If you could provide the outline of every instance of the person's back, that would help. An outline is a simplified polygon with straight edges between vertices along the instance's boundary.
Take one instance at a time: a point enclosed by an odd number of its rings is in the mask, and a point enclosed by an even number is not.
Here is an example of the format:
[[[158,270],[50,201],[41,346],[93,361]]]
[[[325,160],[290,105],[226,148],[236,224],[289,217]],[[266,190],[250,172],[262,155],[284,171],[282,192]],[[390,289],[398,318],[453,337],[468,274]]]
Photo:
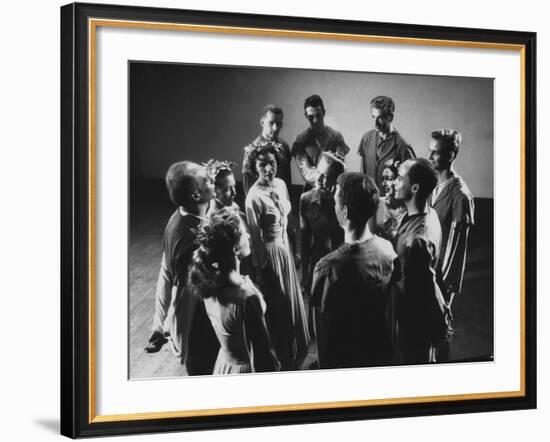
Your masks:
[[[262,319],[266,306],[262,295],[249,278],[244,277],[241,286],[229,286],[220,291],[218,296],[205,299],[205,308],[221,347],[215,365],[214,374],[221,374],[244,373],[264,369],[270,367],[272,371],[277,370],[277,362],[273,356],[254,361],[258,366],[254,367],[251,360],[247,343],[248,335],[254,331],[249,329],[251,311]],[[264,355],[272,356],[273,352],[271,347],[267,349],[262,348]],[[257,354],[260,349],[256,348]],[[255,310],[254,305],[258,306]]]
[[[388,299],[388,286],[393,270],[393,264],[396,256],[391,245],[388,241],[376,236],[371,236],[367,241],[357,244],[344,244],[318,262],[312,289],[313,297],[312,301],[320,310],[319,360],[321,368],[354,367],[381,365],[391,362],[391,346],[386,311]]]

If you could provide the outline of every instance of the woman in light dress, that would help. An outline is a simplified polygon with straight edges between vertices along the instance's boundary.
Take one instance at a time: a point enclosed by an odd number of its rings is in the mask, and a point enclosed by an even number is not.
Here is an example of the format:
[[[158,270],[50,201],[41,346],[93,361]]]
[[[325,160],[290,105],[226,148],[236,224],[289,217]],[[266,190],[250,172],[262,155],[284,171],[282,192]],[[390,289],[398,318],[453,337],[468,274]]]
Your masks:
[[[237,211],[227,207],[213,214],[202,230],[199,237],[200,245],[194,254],[188,277],[188,286],[192,292],[203,299],[206,311],[221,346],[214,367],[213,374],[230,374],[256,372],[278,371],[280,366],[271,341],[265,320],[266,304],[261,293],[249,278],[240,274],[240,259],[250,255],[249,235]]]
[[[307,317],[296,267],[299,257],[293,250],[293,245],[289,241],[288,229],[291,205],[287,188],[283,180],[276,178],[277,166],[275,148],[269,144],[260,146],[252,152],[250,158],[258,174],[258,178],[247,194],[245,206],[249,229],[252,241],[254,262],[261,277],[261,288],[266,298],[267,308],[266,321],[279,359],[282,365],[282,370],[290,370],[299,369],[307,353],[310,340],[307,323]]]

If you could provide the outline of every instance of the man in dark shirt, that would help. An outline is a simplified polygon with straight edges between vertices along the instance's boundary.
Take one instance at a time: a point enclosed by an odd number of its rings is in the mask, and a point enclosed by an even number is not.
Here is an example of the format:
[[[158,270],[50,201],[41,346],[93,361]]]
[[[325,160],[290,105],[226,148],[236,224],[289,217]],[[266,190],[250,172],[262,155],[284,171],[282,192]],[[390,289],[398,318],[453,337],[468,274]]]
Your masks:
[[[406,161],[400,166],[395,184],[395,198],[404,202],[407,212],[398,229],[395,243],[401,271],[394,287],[395,291],[397,313],[399,362],[407,364],[435,362],[435,347],[447,331],[448,310],[437,279],[441,241],[441,227],[436,213],[429,207],[427,200],[437,183],[436,171],[428,160],[421,158]]]
[[[297,167],[306,183],[304,190],[306,191],[315,186],[320,174],[317,169],[318,161],[322,152],[327,151],[339,154],[343,159],[350,149],[346,144],[341,133],[324,124],[324,118],[326,111],[321,97],[317,95],[312,95],[305,100],[304,105],[304,114],[309,123],[309,128],[297,136],[293,144],[291,153],[296,160]]]
[[[300,200],[300,226],[302,277],[302,283],[306,293],[310,293],[311,282],[314,268],[319,260],[342,244],[344,239],[344,232],[338,223],[334,209],[334,193],[338,176],[345,172],[346,168],[342,160],[330,152],[323,152],[319,160],[318,169],[321,174],[319,179],[314,188],[302,194]]]
[[[278,136],[283,126],[283,112],[280,107],[272,104],[267,104],[264,108],[260,123],[262,130],[261,134],[253,141],[244,148],[243,165],[243,188],[246,197],[250,188],[258,178],[258,175],[255,166],[251,161],[252,156],[250,154],[258,147],[265,144],[272,144],[276,152],[277,170],[276,177],[281,178],[285,183],[290,195],[292,186],[290,165],[291,157],[290,149],[287,143]]]
[[[314,272],[312,287],[312,302],[316,309],[316,321],[318,336],[318,348],[319,364],[321,368],[333,368],[375,366],[391,363],[391,344],[386,313],[388,297],[388,288],[393,272],[396,255],[390,242],[371,233],[367,221],[374,215],[379,199],[378,190],[371,177],[360,173],[345,173],[339,176],[334,197],[336,217],[345,234],[345,243],[319,261]]]
[[[152,331],[145,351],[150,353],[157,352],[168,340],[173,353],[182,359],[186,366],[189,374],[207,374],[209,364],[213,352],[215,360],[219,345],[212,329],[204,326],[204,319],[208,320],[205,313],[203,304],[186,290],[187,274],[193,253],[198,246],[197,237],[214,194],[214,187],[205,167],[188,161],[172,164],[167,173],[165,180],[170,199],[177,207],[167,223],[163,237],[163,252],[156,291]],[[196,349],[194,356],[189,346],[192,326],[196,329],[196,336],[202,335],[199,343],[194,343]]]
[[[379,96],[372,99],[370,103],[370,109],[375,128],[365,133],[361,139],[357,153],[362,157],[362,172],[374,178],[378,187],[382,187],[384,164],[389,160],[398,161],[401,163],[416,156],[414,151],[410,145],[405,141],[393,125],[395,106],[393,99],[385,96]]]

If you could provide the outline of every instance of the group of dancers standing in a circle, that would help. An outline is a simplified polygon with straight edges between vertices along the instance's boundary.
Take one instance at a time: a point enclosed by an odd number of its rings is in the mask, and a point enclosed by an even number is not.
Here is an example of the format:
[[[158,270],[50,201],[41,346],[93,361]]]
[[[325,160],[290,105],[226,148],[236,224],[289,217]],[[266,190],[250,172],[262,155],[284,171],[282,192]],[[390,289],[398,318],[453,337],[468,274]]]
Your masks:
[[[153,354],[167,344],[182,361],[189,375],[222,374],[317,368],[358,367],[448,361],[452,332],[452,302],[461,290],[469,228],[473,225],[474,203],[469,189],[454,168],[462,136],[452,128],[432,131],[429,159],[418,158],[393,125],[395,106],[391,97],[377,96],[369,104],[375,127],[363,135],[357,152],[361,157],[361,172],[346,172],[345,157],[350,150],[341,133],[324,124],[325,108],[321,97],[313,95],[303,102],[308,128],[296,137],[291,149],[279,136],[283,123],[283,109],[273,105],[266,106],[260,120],[262,134],[245,148],[242,167],[245,198],[244,211],[234,202],[237,195],[233,164],[215,160],[201,165],[186,160],[172,165],[165,176],[169,197],[177,207],[166,225],[163,238],[163,253],[156,291],[152,330],[145,351]],[[292,216],[290,162],[294,160],[305,182],[299,203],[299,227]],[[317,341],[317,354],[305,367],[304,362],[312,339]]]

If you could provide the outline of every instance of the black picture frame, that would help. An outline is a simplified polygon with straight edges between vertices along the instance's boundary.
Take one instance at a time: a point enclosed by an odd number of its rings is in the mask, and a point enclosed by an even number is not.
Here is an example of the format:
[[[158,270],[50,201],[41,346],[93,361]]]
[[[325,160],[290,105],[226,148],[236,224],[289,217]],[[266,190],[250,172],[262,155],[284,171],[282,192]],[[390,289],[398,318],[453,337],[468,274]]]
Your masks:
[[[61,434],[72,438],[137,433],[230,428],[414,416],[536,408],[536,33],[523,32],[319,19],[182,10],[173,9],[72,3],[61,7]],[[261,29],[273,29],[304,32],[386,37],[518,46],[523,55],[523,133],[524,163],[522,190],[524,201],[524,270],[522,284],[524,295],[523,394],[516,396],[430,402],[291,410],[188,417],[158,417],[102,421],[94,419],[94,398],[89,394],[94,385],[90,372],[90,335],[91,331],[90,268],[93,263],[94,244],[90,244],[88,234],[91,222],[89,204],[93,191],[90,187],[89,122],[89,18],[158,23],[179,23]]]

